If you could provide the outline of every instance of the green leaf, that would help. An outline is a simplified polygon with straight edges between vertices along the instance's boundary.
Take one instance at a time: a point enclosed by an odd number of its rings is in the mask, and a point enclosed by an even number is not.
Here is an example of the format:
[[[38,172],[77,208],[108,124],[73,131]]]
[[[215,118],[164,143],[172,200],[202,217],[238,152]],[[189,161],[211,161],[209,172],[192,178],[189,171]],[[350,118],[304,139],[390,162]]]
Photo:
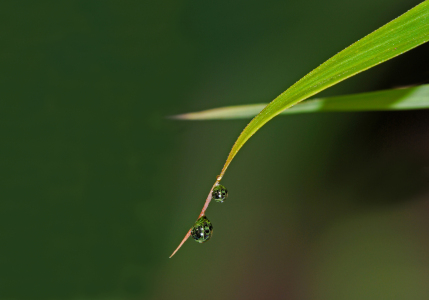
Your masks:
[[[405,88],[365,93],[316,99],[307,100],[281,112],[280,114],[290,114],[337,111],[337,112],[356,111],[376,111],[399,110],[424,109],[429,108],[429,84],[409,88]],[[173,116],[171,118],[182,120],[218,120],[251,118],[258,114],[268,104],[253,104],[249,105],[230,106],[189,113]]]
[[[247,140],[265,124],[286,109],[300,102],[337,83],[407,51],[429,40],[429,0],[427,0],[407,12],[399,17],[345,49],[305,76],[264,108],[247,126],[239,136],[229,154],[220,175],[218,175],[215,183],[209,193],[199,217],[204,216],[212,197],[211,194],[214,188],[218,185],[231,161]],[[192,227],[187,233],[182,241],[170,257],[174,255],[191,235]]]
[[[220,175],[218,177],[218,181],[222,178],[227,168],[237,153],[250,137],[260,129],[265,124],[284,110],[318,93],[323,90],[352,76],[399,55],[428,41],[429,39],[429,0],[427,0],[365,37],[355,43],[337,54],[298,81],[269,104],[247,125],[236,141],[228,156]],[[314,48],[318,48],[316,44]]]

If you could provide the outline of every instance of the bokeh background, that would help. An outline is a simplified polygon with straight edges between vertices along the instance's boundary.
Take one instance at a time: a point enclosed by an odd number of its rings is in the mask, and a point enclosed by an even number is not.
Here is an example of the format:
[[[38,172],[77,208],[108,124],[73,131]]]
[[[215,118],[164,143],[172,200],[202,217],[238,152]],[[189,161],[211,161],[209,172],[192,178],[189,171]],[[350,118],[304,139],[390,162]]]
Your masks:
[[[61,300],[216,299],[429,299],[429,111],[341,113],[281,116],[270,122],[243,147],[221,182],[229,189],[229,200],[221,205],[213,203],[207,213],[215,228],[211,242],[201,245],[189,240],[173,259],[167,259],[194,221],[232,145],[248,121],[179,122],[164,118],[169,115],[228,105],[269,102],[297,80],[342,49],[418,4],[419,0],[322,0],[154,1],[0,1],[0,300],[55,299]],[[362,92],[429,82],[429,46],[425,45],[323,92],[322,96]]]

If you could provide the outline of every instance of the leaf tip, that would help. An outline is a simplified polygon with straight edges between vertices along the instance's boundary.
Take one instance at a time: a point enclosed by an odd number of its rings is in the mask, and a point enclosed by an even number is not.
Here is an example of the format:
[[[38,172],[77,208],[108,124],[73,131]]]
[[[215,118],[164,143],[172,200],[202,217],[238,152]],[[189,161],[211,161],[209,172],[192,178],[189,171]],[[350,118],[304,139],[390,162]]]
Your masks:
[[[188,120],[193,119],[188,115],[190,114],[180,114],[176,115],[166,116],[166,119],[175,120]]]

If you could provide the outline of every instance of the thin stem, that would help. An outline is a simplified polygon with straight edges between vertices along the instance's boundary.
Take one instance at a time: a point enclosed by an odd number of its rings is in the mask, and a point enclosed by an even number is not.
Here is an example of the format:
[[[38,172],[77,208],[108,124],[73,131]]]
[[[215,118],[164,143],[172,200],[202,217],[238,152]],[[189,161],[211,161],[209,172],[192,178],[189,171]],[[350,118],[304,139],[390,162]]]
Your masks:
[[[216,181],[212,187],[209,193],[202,210],[197,220],[203,216],[205,215],[205,211],[206,211],[211,201],[212,197],[212,192],[214,188],[218,185],[219,185],[219,181],[223,178],[221,177],[223,176],[219,175]],[[190,237],[192,228],[191,227],[187,233],[182,241],[170,257],[170,258],[175,255],[175,253],[179,250],[189,237]]]
[[[191,234],[192,227],[191,230],[190,228],[182,241],[176,249],[169,258],[173,257],[175,254],[181,247],[189,237]]]
[[[212,187],[207,198],[206,199],[205,203],[201,212],[198,218],[199,218],[205,215],[205,211],[206,211],[211,201],[212,197],[212,192],[214,188],[218,185],[220,180],[219,175],[216,181]]]

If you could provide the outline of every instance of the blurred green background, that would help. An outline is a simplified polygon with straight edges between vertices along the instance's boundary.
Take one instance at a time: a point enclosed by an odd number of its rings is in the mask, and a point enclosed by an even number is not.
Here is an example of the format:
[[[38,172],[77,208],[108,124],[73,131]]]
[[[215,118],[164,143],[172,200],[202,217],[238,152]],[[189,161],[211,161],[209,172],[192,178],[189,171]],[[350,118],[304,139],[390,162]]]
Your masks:
[[[248,121],[177,122],[164,118],[169,115],[228,105],[267,102],[337,52],[421,2],[409,0],[239,1],[1,1],[0,6],[0,294],[1,300],[52,299],[94,300],[163,299],[429,299],[429,111],[362,113],[326,113],[278,117],[264,127],[243,148],[230,167],[222,182],[229,190],[229,200],[221,205],[213,203],[207,213],[215,228],[211,242],[201,245],[189,240],[173,259],[167,259],[201,211],[203,202],[233,143]],[[368,91],[429,82],[429,45],[425,45],[323,92],[324,96]]]

